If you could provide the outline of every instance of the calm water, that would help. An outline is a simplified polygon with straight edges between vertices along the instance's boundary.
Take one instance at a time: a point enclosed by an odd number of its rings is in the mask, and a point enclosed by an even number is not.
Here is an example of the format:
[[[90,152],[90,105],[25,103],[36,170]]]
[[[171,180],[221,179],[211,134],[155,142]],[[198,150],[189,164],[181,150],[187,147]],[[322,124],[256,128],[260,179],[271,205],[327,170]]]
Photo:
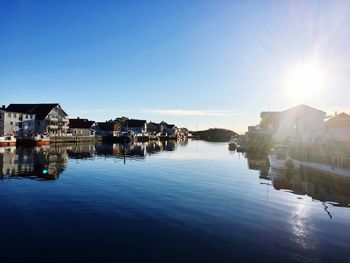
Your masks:
[[[132,145],[125,150],[121,145],[86,145],[20,149],[10,148],[0,148],[0,207],[0,262],[200,262],[350,262],[350,180],[337,177],[310,173],[299,175],[281,175],[269,173],[264,156],[238,154],[228,151],[226,143],[211,143],[199,141],[178,144],[174,142]]]

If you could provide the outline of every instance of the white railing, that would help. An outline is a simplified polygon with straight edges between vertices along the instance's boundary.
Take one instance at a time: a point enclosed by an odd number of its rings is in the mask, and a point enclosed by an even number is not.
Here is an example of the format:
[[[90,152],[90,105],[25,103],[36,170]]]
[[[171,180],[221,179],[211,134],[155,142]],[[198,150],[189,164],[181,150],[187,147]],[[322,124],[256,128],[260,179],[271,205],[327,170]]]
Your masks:
[[[59,119],[56,117],[49,116],[48,119],[48,120],[53,122],[57,122]]]

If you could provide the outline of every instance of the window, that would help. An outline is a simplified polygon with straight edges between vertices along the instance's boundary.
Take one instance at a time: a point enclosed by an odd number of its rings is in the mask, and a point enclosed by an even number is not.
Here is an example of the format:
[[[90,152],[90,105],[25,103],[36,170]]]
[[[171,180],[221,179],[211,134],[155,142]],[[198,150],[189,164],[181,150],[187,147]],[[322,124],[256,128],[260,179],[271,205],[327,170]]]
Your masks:
[[[8,116],[10,119],[11,117],[11,113],[9,111]]]
[[[13,125],[13,122],[10,122],[10,125]]]
[[[14,112],[13,117],[16,118],[17,116],[16,112],[15,114]]]
[[[25,119],[28,119],[28,114],[26,114],[25,117]]]

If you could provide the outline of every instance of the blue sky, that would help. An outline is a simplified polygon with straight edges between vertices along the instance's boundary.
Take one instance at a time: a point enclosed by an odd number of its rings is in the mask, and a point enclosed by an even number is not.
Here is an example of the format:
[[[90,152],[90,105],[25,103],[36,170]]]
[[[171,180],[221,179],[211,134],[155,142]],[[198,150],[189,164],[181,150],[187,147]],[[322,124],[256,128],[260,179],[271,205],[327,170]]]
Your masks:
[[[192,129],[202,129],[210,127],[223,127],[242,132],[250,125],[258,123],[260,112],[264,110],[282,110],[302,102],[331,113],[335,110],[349,112],[350,88],[350,1],[128,1],[0,1],[0,78],[1,104],[45,102],[59,102],[71,117],[79,116],[101,121],[123,115],[155,121],[165,120]],[[321,65],[324,82],[323,88],[300,101],[294,101],[285,89],[286,75],[293,68],[306,61],[317,61]]]

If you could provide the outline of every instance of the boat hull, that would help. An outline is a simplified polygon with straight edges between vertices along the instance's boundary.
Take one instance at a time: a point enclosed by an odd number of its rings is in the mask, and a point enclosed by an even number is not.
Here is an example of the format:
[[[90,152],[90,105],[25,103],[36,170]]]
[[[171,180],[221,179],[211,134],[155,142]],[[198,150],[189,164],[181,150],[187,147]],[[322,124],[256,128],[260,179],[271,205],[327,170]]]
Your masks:
[[[286,161],[287,160],[279,160],[271,156],[267,157],[269,158],[270,167],[275,170],[287,170]]]
[[[26,139],[21,139],[20,142],[22,145],[33,146],[41,146],[48,145],[50,144],[50,140],[42,140]]]
[[[15,146],[16,146],[16,141],[12,141],[8,142],[0,142],[0,147]]]
[[[350,170],[333,166],[330,164],[324,164],[311,162],[301,161],[293,159],[293,163],[296,168],[308,169],[317,172],[330,175],[334,175],[346,177],[350,177]]]

